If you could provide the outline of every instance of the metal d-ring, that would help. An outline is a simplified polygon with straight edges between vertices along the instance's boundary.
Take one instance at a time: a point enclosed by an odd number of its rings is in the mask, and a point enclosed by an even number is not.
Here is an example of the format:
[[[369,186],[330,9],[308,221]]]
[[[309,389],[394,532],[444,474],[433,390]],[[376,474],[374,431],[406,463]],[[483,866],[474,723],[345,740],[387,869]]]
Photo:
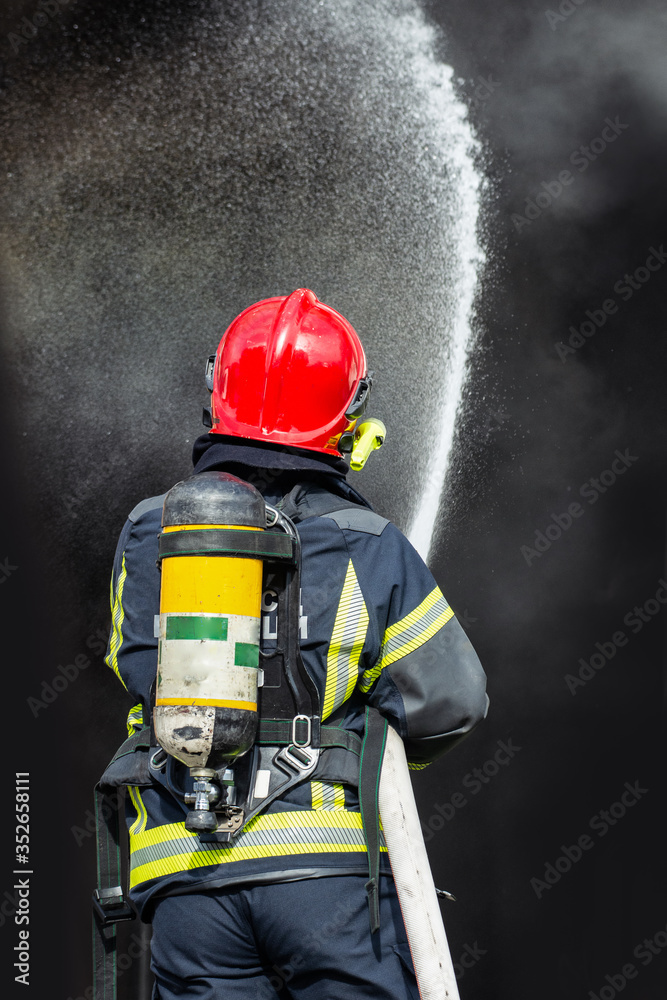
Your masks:
[[[164,767],[167,761],[167,752],[161,747],[152,754],[149,763],[151,769],[157,771],[161,771]],[[164,754],[163,759],[157,763],[157,759],[160,754]]]

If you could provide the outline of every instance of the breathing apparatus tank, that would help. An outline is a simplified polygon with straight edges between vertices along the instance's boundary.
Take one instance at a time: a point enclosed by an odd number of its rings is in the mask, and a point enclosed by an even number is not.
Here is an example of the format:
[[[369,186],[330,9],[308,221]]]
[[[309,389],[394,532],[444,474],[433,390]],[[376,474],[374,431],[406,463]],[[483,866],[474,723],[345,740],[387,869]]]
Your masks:
[[[216,822],[210,810],[223,793],[215,784],[216,772],[247,752],[255,741],[258,719],[258,698],[260,623],[263,564],[261,537],[267,522],[264,499],[253,486],[223,471],[204,472],[174,486],[165,498],[158,548],[162,574],[159,623],[158,664],[154,718],[155,735],[163,750],[189,767],[195,782],[195,794],[185,798],[202,814],[197,818],[190,814],[189,828],[208,829]]]

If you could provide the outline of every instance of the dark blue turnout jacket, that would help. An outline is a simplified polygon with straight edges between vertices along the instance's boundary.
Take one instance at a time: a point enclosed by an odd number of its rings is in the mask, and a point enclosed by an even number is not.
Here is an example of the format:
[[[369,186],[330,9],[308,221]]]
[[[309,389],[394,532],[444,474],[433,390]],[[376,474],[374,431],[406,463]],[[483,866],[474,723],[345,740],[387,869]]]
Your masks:
[[[404,739],[410,767],[422,769],[453,746],[486,714],[485,676],[477,656],[432,575],[412,545],[392,523],[372,511],[366,501],[347,484],[342,464],[314,453],[273,450],[212,435],[199,439],[195,451],[195,474],[212,468],[225,469],[255,484],[273,505],[301,482],[305,490],[296,494],[297,524],[302,546],[300,643],[304,663],[319,689],[322,720],[361,733],[364,705],[371,704],[384,715]],[[140,909],[152,895],[244,882],[250,877],[278,881],[284,872],[331,869],[367,871],[366,851],[356,789],[344,784],[313,780],[300,784],[249,822],[230,844],[205,844],[183,826],[187,807],[170,792],[163,776],[157,772],[150,787],[129,787],[130,879],[132,897]],[[112,626],[106,661],[133,698],[127,726],[131,733],[149,723],[157,657],[154,617],[159,611],[160,574],[156,562],[163,496],[142,501],[132,510],[119,538],[111,584]],[[262,630],[267,642],[275,631],[272,593],[263,597]],[[341,498],[341,508],[322,515],[312,514],[324,492]]]

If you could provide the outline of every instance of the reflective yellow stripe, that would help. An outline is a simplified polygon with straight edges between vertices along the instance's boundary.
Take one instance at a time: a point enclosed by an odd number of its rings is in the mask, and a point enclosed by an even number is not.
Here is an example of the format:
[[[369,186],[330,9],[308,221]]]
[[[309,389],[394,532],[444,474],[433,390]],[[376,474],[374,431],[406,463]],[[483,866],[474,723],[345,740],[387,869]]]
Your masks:
[[[369,617],[351,559],[348,566],[335,620],[327,657],[327,668],[325,692],[322,715],[323,720],[327,718],[351,696],[358,678],[358,666],[368,628]]]
[[[384,635],[378,661],[368,670],[363,673],[360,680],[360,689],[364,692],[368,691],[383,669],[387,666],[423,645],[445,625],[454,615],[453,609],[448,604],[437,586],[414,611],[387,629]]]
[[[257,816],[247,824],[241,836],[237,838],[236,843],[249,834],[255,834],[267,831],[288,830],[292,828],[304,829],[310,827],[332,826],[336,828],[361,829],[361,816],[359,812],[347,812],[343,815],[335,817],[327,817],[326,820],[311,810],[302,809]],[[185,830],[184,823],[174,823],[160,826],[147,831],[139,838],[135,838],[134,850],[163,843],[177,837],[185,837],[198,842],[198,834]],[[220,850],[224,853],[234,849],[234,846],[218,845],[213,850]]]
[[[343,785],[339,783],[325,783],[317,781],[311,781],[311,790],[312,808],[317,809],[333,811],[345,810],[345,797]]]
[[[109,652],[105,659],[106,664],[112,669],[125,688],[127,688],[120,674],[117,663],[117,657],[123,641],[122,628],[124,617],[124,611],[122,600],[127,571],[125,563],[125,553],[123,553],[121,572],[116,585],[115,595],[112,605],[112,622],[113,628],[109,646]]]
[[[414,611],[386,630],[383,640],[383,644],[405,631],[420,621],[428,612],[443,596],[439,588],[437,586]]]
[[[141,703],[139,703],[130,709],[127,718],[127,724],[128,736],[132,736],[137,731],[143,728],[143,708]]]
[[[137,818],[130,828],[129,832],[131,836],[142,833],[145,829],[147,822],[147,812],[142,800],[138,786],[132,786],[128,785],[128,791],[133,804],[137,813]]]
[[[231,845],[202,844],[197,835],[186,830],[184,823],[170,824],[142,832],[130,833],[131,865],[130,885],[133,887],[148,880],[201,867],[215,866],[228,862],[316,853],[365,853],[366,849],[360,813],[348,811],[299,810],[259,816],[252,820]],[[381,839],[381,851],[386,852],[386,847]]]
[[[418,771],[424,769],[429,766],[430,766],[430,762],[424,763],[410,763],[409,761],[408,766],[409,770]]]
[[[322,782],[316,781],[311,781],[311,800],[313,809],[324,809],[324,786]]]

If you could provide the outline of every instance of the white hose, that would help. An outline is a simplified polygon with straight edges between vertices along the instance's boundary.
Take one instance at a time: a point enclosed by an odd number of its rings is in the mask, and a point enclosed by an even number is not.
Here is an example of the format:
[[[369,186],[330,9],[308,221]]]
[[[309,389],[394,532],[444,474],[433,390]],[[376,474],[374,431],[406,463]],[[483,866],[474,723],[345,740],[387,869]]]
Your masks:
[[[389,858],[403,917],[416,975],[420,996],[424,1000],[459,1000],[459,994],[443,922],[423,838],[402,739],[390,725],[388,730],[379,788],[379,807]]]

